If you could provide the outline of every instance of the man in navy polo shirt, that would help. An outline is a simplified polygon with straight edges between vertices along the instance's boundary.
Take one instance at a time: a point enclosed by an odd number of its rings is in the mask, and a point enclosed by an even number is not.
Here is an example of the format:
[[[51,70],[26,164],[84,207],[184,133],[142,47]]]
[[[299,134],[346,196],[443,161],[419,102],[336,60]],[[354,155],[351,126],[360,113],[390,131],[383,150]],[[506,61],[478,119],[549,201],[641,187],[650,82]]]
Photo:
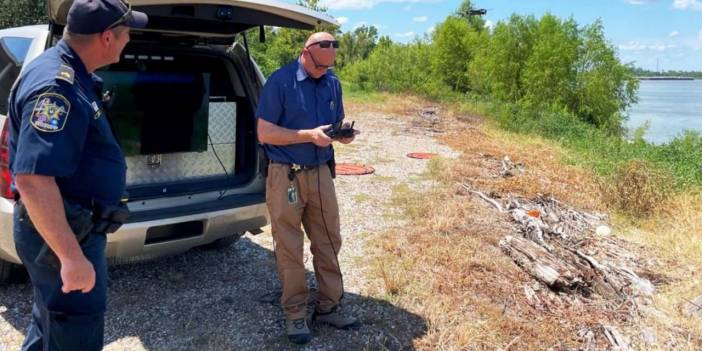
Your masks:
[[[107,275],[105,253],[105,233],[92,232],[79,243],[67,219],[64,203],[92,210],[94,205],[113,206],[118,204],[124,192],[126,167],[124,157],[105,116],[94,70],[105,65],[117,62],[129,38],[130,27],[143,28],[148,20],[145,14],[131,10],[130,4],[117,0],[75,0],[69,10],[63,40],[30,63],[11,92],[9,104],[10,130],[10,164],[17,201],[14,213],[14,238],[18,254],[29,273],[34,289],[33,317],[21,350],[100,350],[103,346],[104,314],[106,306]],[[40,252],[47,245],[58,260],[58,265],[47,264]]]
[[[308,290],[303,259],[303,239],[302,224],[310,241],[315,273],[319,289],[316,310],[316,319],[340,329],[357,329],[361,325],[357,319],[342,312],[339,306],[343,293],[343,282],[338,260],[341,243],[339,213],[333,180],[328,162],[333,157],[332,140],[324,132],[344,117],[341,86],[337,77],[328,69],[334,64],[338,43],[330,33],[315,33],[307,41],[299,58],[273,73],[267,81],[260,98],[257,111],[259,140],[263,143],[270,162],[266,186],[266,200],[271,217],[278,273],[283,289],[281,303],[287,318],[287,337],[294,343],[303,344],[311,340],[307,317]],[[353,141],[353,136],[339,141],[346,144]]]

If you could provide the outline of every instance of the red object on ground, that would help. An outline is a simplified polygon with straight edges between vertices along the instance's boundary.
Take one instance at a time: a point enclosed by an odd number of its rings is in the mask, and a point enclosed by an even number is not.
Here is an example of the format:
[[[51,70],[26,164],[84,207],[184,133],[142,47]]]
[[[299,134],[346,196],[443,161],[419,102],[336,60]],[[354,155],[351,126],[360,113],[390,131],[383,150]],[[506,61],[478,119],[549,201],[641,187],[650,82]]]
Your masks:
[[[439,155],[435,153],[410,153],[406,155],[408,156],[406,157],[417,159],[430,159]]]
[[[375,171],[373,167],[367,165],[355,164],[348,164],[343,163],[339,164],[336,164],[336,175],[362,175],[371,174]]]

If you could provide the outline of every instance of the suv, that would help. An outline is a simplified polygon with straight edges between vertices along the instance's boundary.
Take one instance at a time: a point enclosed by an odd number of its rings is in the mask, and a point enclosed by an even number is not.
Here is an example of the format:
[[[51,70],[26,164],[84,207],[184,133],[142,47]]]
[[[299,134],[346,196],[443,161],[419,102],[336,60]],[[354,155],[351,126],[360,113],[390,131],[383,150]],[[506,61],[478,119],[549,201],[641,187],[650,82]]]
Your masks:
[[[149,24],[144,30],[133,30],[120,62],[95,72],[103,79],[103,91],[111,97],[108,115],[126,157],[130,218],[118,231],[108,236],[107,255],[112,261],[136,261],[179,253],[199,245],[222,246],[235,241],[246,231],[257,232],[269,222],[265,201],[265,186],[261,171],[262,151],[256,139],[254,111],[264,78],[245,48],[234,41],[235,35],[256,27],[271,26],[311,29],[320,24],[336,24],[332,18],[299,6],[271,1],[221,0],[131,0],[132,8],[149,14]],[[10,189],[11,176],[7,166],[8,154],[7,102],[10,89],[25,65],[60,40],[71,0],[48,0],[50,24],[0,30],[0,243],[0,283],[7,282],[13,265],[20,263],[14,247],[12,232],[13,196]]]

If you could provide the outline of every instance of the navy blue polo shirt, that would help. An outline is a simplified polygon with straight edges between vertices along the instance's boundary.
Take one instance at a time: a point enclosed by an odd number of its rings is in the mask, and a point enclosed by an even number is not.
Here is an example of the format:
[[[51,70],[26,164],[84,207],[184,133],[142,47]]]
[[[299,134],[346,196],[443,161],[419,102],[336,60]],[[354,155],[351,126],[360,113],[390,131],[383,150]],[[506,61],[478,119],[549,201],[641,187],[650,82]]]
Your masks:
[[[100,81],[97,76],[89,73],[78,55],[62,40],[54,47],[49,49],[27,66],[10,96],[9,110],[10,122],[10,147],[9,164],[13,177],[17,174],[34,174],[54,177],[63,196],[85,204],[94,201],[109,205],[117,204],[122,196],[125,188],[126,165],[123,154],[112,132],[102,106]]]
[[[323,125],[332,124],[344,118],[344,112],[342,100],[342,90],[339,80],[333,72],[329,71],[317,80],[310,78],[300,63],[296,60],[274,72],[266,82],[257,107],[256,116],[273,124],[289,129],[298,130],[316,128]],[[269,159],[276,161],[306,165],[318,165],[326,163],[332,156],[331,146],[323,148],[318,147],[312,143],[303,143],[281,146],[264,144]]]

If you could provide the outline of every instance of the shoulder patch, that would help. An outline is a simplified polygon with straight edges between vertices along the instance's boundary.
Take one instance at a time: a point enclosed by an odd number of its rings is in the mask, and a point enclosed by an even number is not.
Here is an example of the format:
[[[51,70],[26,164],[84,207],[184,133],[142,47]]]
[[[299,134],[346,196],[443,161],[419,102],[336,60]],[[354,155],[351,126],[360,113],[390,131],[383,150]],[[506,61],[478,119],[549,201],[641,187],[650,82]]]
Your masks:
[[[65,81],[72,85],[74,82],[75,76],[75,72],[73,68],[67,65],[63,64],[61,64],[59,68],[59,70],[57,74],[56,79],[64,80]]]
[[[64,127],[68,118],[71,106],[69,101],[62,95],[54,93],[44,93],[37,98],[30,120],[31,125],[36,129],[43,132],[60,132]]]

